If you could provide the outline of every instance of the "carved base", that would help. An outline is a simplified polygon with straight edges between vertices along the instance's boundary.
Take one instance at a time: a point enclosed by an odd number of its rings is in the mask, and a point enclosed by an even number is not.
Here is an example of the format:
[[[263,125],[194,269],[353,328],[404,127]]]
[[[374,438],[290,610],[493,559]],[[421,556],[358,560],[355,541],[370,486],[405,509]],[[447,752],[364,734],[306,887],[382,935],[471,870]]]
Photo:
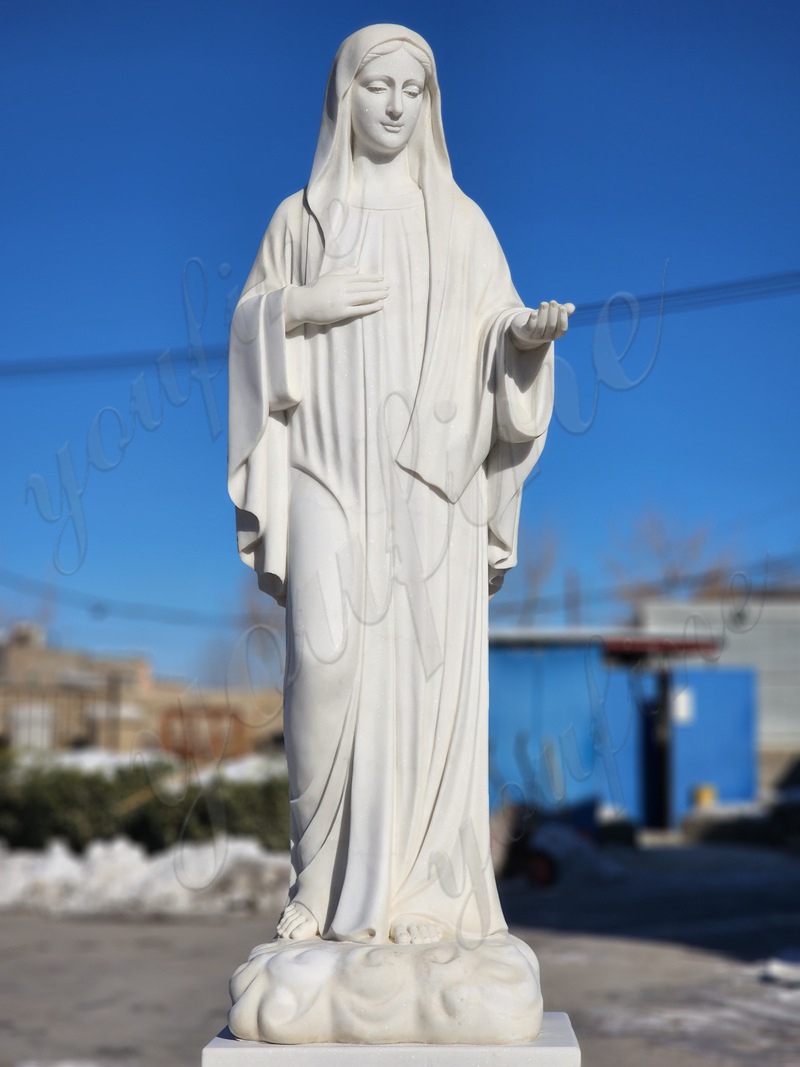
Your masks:
[[[468,948],[452,940],[433,944],[399,945],[391,943],[378,946],[320,940],[274,942],[256,947],[230,980],[232,1004],[228,1019],[231,1032],[240,1039],[284,1044],[325,1043],[382,1044],[409,1043],[477,1045],[502,1045],[534,1041],[542,1025],[542,1002],[537,958],[525,943],[508,934],[492,936]]]

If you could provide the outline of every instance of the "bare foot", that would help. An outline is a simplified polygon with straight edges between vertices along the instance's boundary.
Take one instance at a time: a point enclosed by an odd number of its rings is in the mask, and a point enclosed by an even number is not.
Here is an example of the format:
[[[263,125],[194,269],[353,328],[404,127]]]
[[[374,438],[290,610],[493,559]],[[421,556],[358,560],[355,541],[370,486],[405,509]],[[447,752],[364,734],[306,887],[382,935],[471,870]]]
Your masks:
[[[443,939],[443,929],[439,924],[412,917],[408,917],[393,923],[389,937],[398,944],[409,944],[434,943]]]
[[[277,938],[282,939],[305,940],[316,937],[319,933],[319,927],[313,916],[304,905],[298,902],[291,902],[285,907],[277,927]]]

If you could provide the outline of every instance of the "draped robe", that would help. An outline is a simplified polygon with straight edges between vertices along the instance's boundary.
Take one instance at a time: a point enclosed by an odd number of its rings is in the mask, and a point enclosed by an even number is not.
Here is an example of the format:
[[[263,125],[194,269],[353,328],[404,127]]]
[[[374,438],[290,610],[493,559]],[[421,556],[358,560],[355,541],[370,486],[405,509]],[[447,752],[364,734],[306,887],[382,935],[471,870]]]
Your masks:
[[[230,347],[229,490],[236,507],[239,554],[257,573],[261,588],[286,605],[287,658],[283,708],[290,783],[293,883],[289,894],[312,913],[324,938],[378,943],[387,941],[394,923],[408,919],[441,924],[447,936],[478,938],[505,930],[490,863],[488,832],[487,679],[487,603],[514,562],[522,484],[542,451],[553,400],[553,347],[519,353],[507,335],[511,321],[523,309],[495,235],[481,212],[440,169],[425,169],[423,159],[418,192],[380,202],[327,197],[324,219],[314,182],[277,208],[234,316]],[[324,271],[346,267],[385,275],[390,292],[382,312],[325,327],[305,325],[287,333],[283,307],[287,286],[309,284]],[[428,140],[437,123],[429,115],[421,121]]]

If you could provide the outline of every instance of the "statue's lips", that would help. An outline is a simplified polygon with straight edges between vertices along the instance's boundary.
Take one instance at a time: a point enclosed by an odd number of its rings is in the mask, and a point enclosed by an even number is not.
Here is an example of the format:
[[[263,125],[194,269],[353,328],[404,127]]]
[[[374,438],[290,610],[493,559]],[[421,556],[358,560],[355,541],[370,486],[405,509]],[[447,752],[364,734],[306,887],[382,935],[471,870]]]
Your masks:
[[[384,129],[391,133],[398,132],[403,128],[402,124],[393,124],[381,123]]]

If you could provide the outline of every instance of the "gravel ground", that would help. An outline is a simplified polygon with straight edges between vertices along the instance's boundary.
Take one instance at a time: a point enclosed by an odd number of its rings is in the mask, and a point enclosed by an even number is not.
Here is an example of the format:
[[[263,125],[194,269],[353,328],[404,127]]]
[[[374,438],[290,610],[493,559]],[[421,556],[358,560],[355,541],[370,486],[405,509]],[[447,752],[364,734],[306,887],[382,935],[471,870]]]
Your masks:
[[[619,869],[606,868],[601,879],[583,873],[547,890],[534,890],[519,881],[503,886],[504,906],[515,933],[532,944],[541,961],[546,1010],[568,1011],[580,1041],[585,1067],[692,1067],[757,1064],[761,1067],[800,1067],[800,982],[765,981],[765,961],[800,944],[800,860],[761,850],[672,848],[613,854]],[[0,1028],[0,1063],[5,1067],[68,1065],[72,1067],[198,1067],[201,1047],[222,1027],[227,1005],[226,979],[254,945],[271,937],[275,917],[220,916],[174,920],[44,917],[16,912],[0,915]]]

